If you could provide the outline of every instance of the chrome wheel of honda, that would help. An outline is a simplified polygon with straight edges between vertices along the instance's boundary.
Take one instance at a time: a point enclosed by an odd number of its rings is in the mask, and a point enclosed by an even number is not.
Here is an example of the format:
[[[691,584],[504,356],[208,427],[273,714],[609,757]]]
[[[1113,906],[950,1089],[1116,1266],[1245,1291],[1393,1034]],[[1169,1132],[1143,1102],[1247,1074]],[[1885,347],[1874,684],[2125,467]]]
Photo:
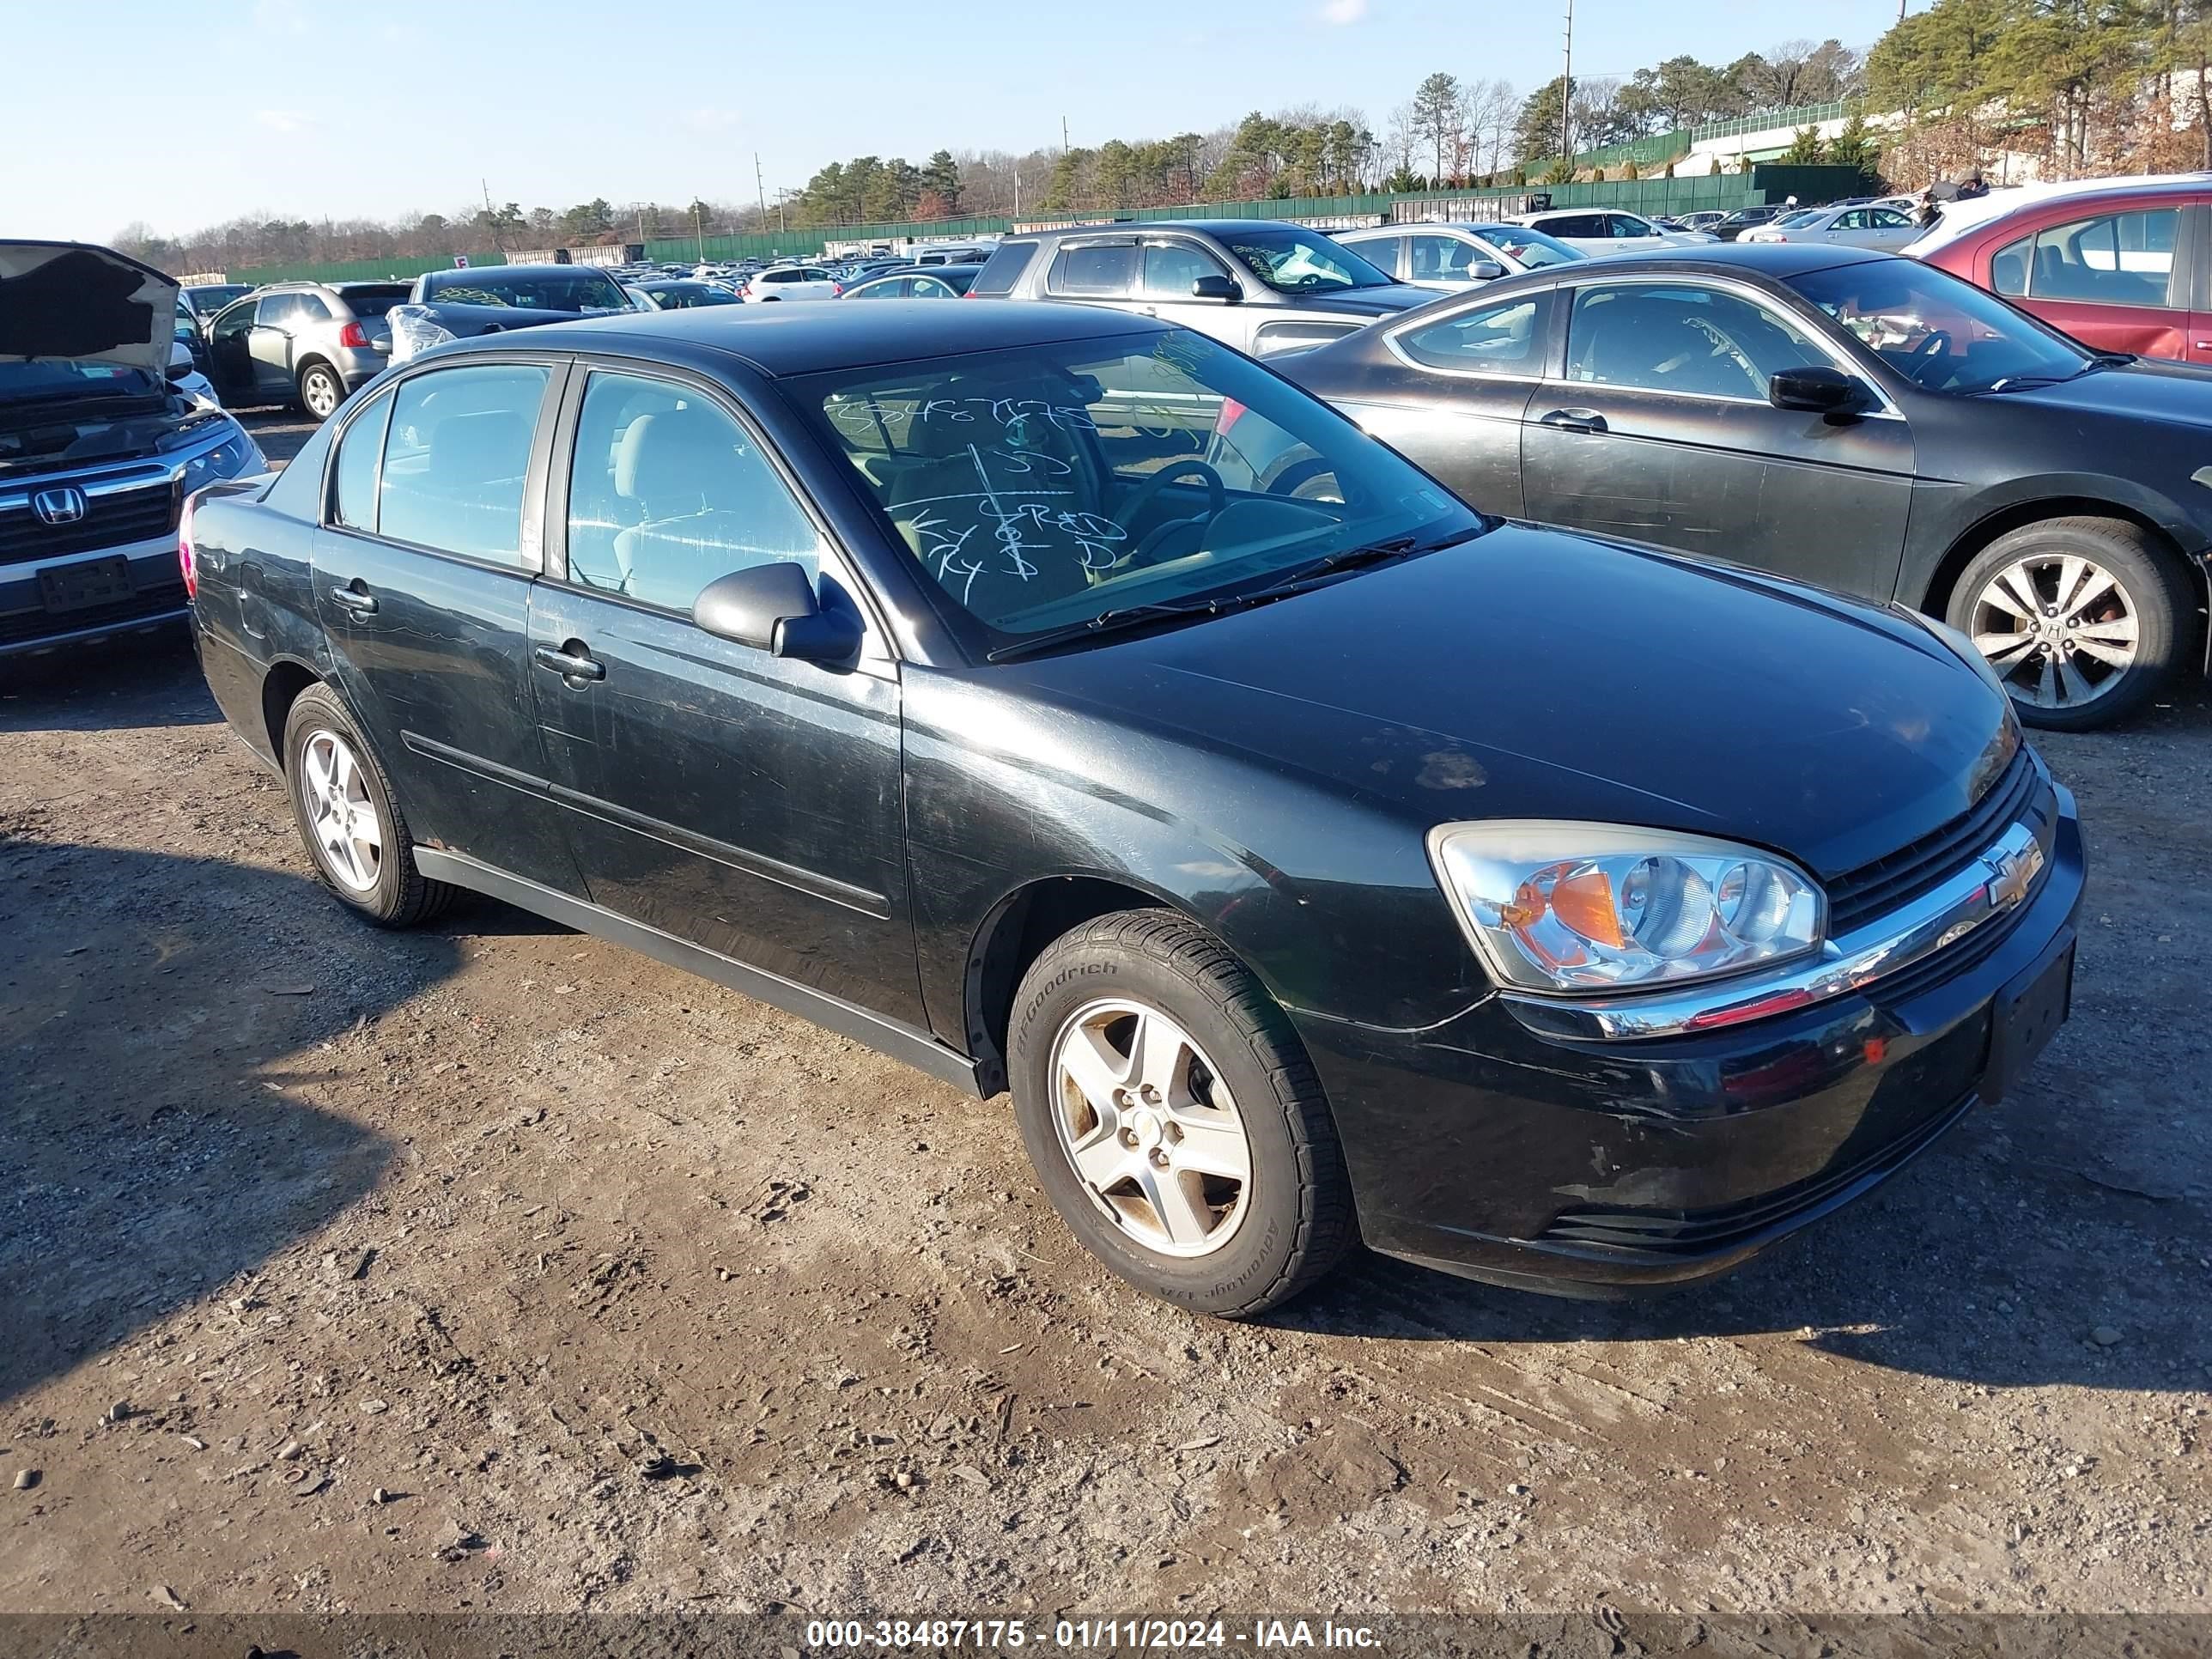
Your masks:
[[[382,860],[382,831],[363,769],[344,738],[325,728],[310,733],[303,748],[298,785],[317,855],[332,878],[354,893],[367,894],[376,886]]]
[[[1157,1008],[1116,998],[1085,1004],[1065,1022],[1054,1041],[1051,1062],[1054,1117],[1062,1150],[1093,1204],[1133,1243],[1161,1255],[1184,1258],[1208,1255],[1230,1243],[1245,1217],[1253,1156],[1243,1121],[1218,1070],[1188,1033]]]
[[[2015,698],[2039,709],[2081,709],[2118,687],[2136,662],[2141,639],[2136,605],[2112,572],[2079,555],[2053,551],[2027,556],[2002,567],[1978,593],[1972,619],[1972,638]]]

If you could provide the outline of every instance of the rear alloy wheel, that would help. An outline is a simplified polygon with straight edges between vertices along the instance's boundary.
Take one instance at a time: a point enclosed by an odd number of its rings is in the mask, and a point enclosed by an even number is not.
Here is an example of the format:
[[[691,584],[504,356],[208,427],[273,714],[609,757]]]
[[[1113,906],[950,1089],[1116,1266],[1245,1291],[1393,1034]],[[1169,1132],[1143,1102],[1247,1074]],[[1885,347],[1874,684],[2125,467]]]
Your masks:
[[[1152,1294],[1194,1311],[1235,1318],[1257,1314],[1302,1291],[1332,1268],[1355,1237],[1349,1182],[1328,1105],[1301,1043],[1272,998],[1212,934],[1172,912],[1131,911],[1101,917],[1055,940],[1029,969],[1018,992],[1008,1034],[1009,1068],[1023,1139],[1044,1192],[1079,1240],[1113,1271]]]
[[[444,907],[454,890],[422,876],[413,856],[412,840],[388,777],[338,699],[326,686],[314,685],[300,694],[287,716],[283,749],[286,780],[301,835],[324,886],[349,908],[379,926],[401,927],[425,920]]]
[[[299,382],[299,398],[306,410],[318,421],[326,420],[343,401],[344,391],[343,384],[335,370],[323,363],[312,363],[301,372]]]
[[[2183,620],[2191,611],[2183,574],[2144,531],[2124,521],[2087,518],[2053,520],[2014,531],[1992,544],[1963,571],[1951,597],[1949,621],[1974,642],[2002,681],[2023,722],[2045,729],[2084,730],[2110,723],[2142,704],[2162,683],[2178,655]]]

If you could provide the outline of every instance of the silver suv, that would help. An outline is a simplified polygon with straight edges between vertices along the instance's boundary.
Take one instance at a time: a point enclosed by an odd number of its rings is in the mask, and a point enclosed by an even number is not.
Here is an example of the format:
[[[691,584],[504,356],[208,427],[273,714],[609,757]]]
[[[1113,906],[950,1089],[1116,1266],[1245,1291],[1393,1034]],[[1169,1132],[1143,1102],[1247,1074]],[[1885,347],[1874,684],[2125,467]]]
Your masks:
[[[979,273],[968,297],[1056,300],[1107,305],[1182,325],[1260,357],[1310,349],[1437,296],[1425,289],[1400,283],[1322,232],[1287,222],[1258,220],[1193,220],[1073,228],[1003,240]]]
[[[390,307],[407,301],[412,286],[404,281],[330,283],[294,283],[266,286],[223,308],[207,326],[207,374],[227,407],[286,403],[303,409],[318,421],[329,417],[349,395],[386,367],[391,349]]]

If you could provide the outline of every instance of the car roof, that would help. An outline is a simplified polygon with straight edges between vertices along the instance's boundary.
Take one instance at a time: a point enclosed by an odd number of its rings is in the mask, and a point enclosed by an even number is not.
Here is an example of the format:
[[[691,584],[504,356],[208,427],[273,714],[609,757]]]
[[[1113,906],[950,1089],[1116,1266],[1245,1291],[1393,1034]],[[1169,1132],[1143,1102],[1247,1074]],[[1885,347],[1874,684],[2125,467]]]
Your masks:
[[[1206,219],[1194,217],[1139,222],[1115,222],[1056,228],[1047,231],[1009,234],[1006,240],[1048,240],[1073,236],[1110,235],[1119,234],[1139,235],[1175,230],[1194,232],[1224,238],[1260,229],[1305,233],[1309,228],[1286,221],[1250,218]]]
[[[1669,247],[1634,251],[1594,260],[1551,266],[1483,288],[1484,295],[1507,291],[1509,284],[1520,288],[1541,286],[1563,279],[1581,282],[1602,279],[1608,272],[1664,270],[1681,274],[1746,275],[1780,281],[1809,271],[1901,257],[1872,249],[1842,247],[1825,243],[1722,243],[1687,247]]]
[[[890,300],[866,306],[823,305],[709,307],[645,314],[623,313],[558,325],[560,344],[579,349],[664,347],[680,361],[686,348],[707,348],[741,358],[766,375],[782,376],[1058,343],[1164,332],[1167,326],[1115,308],[1003,302],[949,306],[940,300]],[[471,343],[479,349],[543,349],[553,336],[526,328]]]
[[[2014,212],[2051,203],[2112,197],[2152,200],[2203,194],[2212,190],[2212,172],[2182,174],[2137,175],[2030,184],[1992,191],[1984,196],[1939,203],[1941,218],[1912,247],[1916,253],[1929,251],[2011,216]]]

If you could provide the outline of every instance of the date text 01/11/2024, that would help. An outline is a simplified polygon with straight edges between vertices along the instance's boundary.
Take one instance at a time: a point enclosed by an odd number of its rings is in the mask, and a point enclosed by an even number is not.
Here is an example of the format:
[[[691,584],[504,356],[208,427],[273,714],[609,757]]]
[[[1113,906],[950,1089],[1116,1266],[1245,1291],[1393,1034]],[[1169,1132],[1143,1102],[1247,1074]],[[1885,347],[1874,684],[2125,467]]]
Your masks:
[[[1115,1650],[1130,1647],[1170,1650],[1220,1649],[1239,1644],[1255,1650],[1308,1648],[1374,1649],[1380,1645],[1377,1633],[1365,1626],[1297,1619],[1258,1619],[1247,1630],[1232,1628],[1226,1621],[1121,1618],[1059,1620],[1051,1626],[1030,1626],[1020,1619],[945,1619],[911,1620],[812,1620],[805,1626],[805,1644],[811,1649],[871,1650],[1048,1647],[1064,1650]]]

